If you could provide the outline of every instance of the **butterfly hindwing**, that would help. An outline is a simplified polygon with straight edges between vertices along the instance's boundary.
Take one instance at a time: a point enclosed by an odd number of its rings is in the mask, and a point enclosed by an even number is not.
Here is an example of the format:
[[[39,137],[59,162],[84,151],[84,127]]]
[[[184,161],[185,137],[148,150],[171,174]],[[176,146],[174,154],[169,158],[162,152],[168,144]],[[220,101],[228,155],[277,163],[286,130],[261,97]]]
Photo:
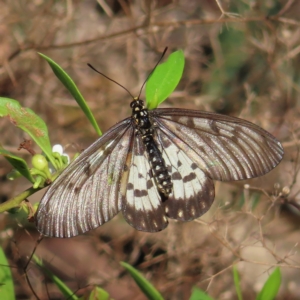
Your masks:
[[[127,222],[136,229],[141,231],[154,232],[161,231],[168,225],[168,221],[166,217],[161,198],[159,194],[153,178],[151,174],[151,170],[145,147],[140,136],[137,134],[134,139],[134,142],[132,146],[132,152],[128,155],[131,156],[127,160],[127,172],[124,172],[123,176],[129,180],[121,179],[128,183],[124,192],[122,213]]]
[[[157,128],[157,141],[161,148],[164,160],[171,175],[173,186],[172,192],[164,203],[166,213],[168,217],[183,221],[191,221],[201,216],[209,209],[213,202],[214,198],[214,186],[213,182],[177,145],[166,135]]]
[[[37,215],[37,227],[40,232],[48,236],[63,237],[71,237],[95,228],[101,225],[109,220],[118,213],[121,209],[122,202],[120,190],[120,181],[126,161],[129,144],[133,137],[133,129],[130,123],[130,119],[125,119],[107,132],[79,156],[75,161],[71,163],[53,183],[44,196],[40,203]]]
[[[261,128],[252,123],[241,119],[228,116],[200,111],[177,109],[157,109],[152,111],[152,117],[159,129],[170,138],[171,142],[175,144],[212,179],[217,180],[225,181],[246,179],[260,176],[265,174],[274,168],[281,160],[283,156],[283,149],[280,143],[270,134]]]

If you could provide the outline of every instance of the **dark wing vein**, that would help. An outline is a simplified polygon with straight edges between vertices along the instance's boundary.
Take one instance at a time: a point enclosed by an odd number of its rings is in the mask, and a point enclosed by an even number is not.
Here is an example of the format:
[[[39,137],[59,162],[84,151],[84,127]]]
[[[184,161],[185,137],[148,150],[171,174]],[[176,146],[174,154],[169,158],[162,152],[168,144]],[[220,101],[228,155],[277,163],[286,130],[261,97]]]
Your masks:
[[[199,111],[176,109],[157,109],[151,111],[151,115],[157,126],[163,133],[169,137],[170,142],[174,143],[187,154],[189,158],[193,161],[213,179],[225,181],[246,179],[264,175],[275,167],[281,160],[284,154],[282,146],[272,135],[258,126],[245,120],[228,116],[218,114]]]
[[[82,153],[73,163],[68,166],[50,187],[44,196],[40,203],[37,215],[37,227],[40,232],[47,236],[60,237],[71,237],[95,228],[101,225],[109,220],[121,210],[122,202],[122,197],[120,191],[120,181],[126,161],[129,145],[133,137],[133,128],[130,117],[117,124]]]

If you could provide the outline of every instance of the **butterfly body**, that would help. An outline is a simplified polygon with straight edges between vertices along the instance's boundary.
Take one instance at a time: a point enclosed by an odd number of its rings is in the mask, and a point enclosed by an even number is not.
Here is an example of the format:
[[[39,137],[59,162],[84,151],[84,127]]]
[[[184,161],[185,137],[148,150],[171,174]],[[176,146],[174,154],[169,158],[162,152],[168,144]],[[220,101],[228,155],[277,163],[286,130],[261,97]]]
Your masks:
[[[184,221],[191,221],[203,215],[212,205],[214,198],[214,180],[228,181],[246,179],[261,176],[272,170],[283,158],[283,147],[271,134],[254,124],[238,118],[200,111],[171,108],[147,110],[142,100],[135,97],[131,103],[132,115],[115,125],[76,158],[51,185],[41,201],[36,217],[38,230],[45,235],[59,237],[71,237],[95,228],[108,221],[121,211],[126,221],[137,230],[152,232],[160,231],[167,227],[169,218]]]
[[[148,109],[145,108],[143,100],[136,98],[134,98],[130,105],[132,109],[132,116],[134,119],[136,126],[136,131],[140,136],[145,146],[149,161],[150,162],[151,170],[153,176],[158,190],[161,196],[162,200],[166,200],[172,191],[172,183],[171,178],[166,167],[161,151],[159,150],[153,137],[155,133],[155,128],[151,121],[149,116]]]

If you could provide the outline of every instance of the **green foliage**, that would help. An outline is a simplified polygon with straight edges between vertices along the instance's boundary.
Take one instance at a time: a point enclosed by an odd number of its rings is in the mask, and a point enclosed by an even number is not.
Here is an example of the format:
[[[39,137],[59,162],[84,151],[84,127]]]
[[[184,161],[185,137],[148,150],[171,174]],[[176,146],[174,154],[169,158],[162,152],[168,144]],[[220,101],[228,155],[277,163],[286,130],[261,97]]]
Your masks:
[[[88,300],[108,300],[112,299],[109,294],[108,292],[101,288],[96,286],[92,291],[89,296]]]
[[[79,298],[75,295],[73,291],[69,289],[69,287],[55,275],[43,265],[42,261],[36,256],[34,254],[33,258],[35,262],[43,271],[49,278],[54,283],[64,296],[67,299],[74,300],[78,300]]]
[[[4,252],[2,248],[0,246],[0,299],[7,299],[11,300],[15,299],[14,287],[13,282],[11,271],[9,267],[9,265]]]
[[[163,298],[162,296],[149,281],[142,276],[135,268],[128,264],[124,262],[119,263],[129,272],[131,276],[139,287],[147,297],[148,299],[155,300],[163,300]]]
[[[77,297],[73,291],[69,289],[69,287],[55,275],[43,265],[42,261],[36,256],[34,254],[33,258],[35,262],[44,272],[48,277],[57,287],[61,292],[65,298],[66,299],[76,300],[84,298],[81,298]],[[99,287],[95,286],[93,290],[91,292],[87,299],[92,300],[107,300],[111,299],[111,298],[108,293],[103,289]]]
[[[237,295],[239,300],[242,300],[243,299],[241,291],[240,282],[239,274],[235,265],[233,267],[233,274],[234,282],[236,290]]]
[[[38,54],[45,59],[48,63],[57,77],[63,84],[68,90],[77,102],[80,107],[96,131],[101,137],[102,133],[91,111],[82,95],[72,79],[71,78],[58,64],[51,59],[45,55],[41,53]]]
[[[146,84],[146,91],[145,89],[147,106],[150,110],[154,109],[168,97],[174,90],[178,84],[181,78],[183,72],[184,66],[184,55],[182,49],[173,53],[168,57],[167,61],[157,66],[149,78]]]
[[[201,289],[194,287],[192,291],[192,294],[189,300],[215,300],[212,298],[203,291]]]
[[[22,175],[32,183],[34,183],[34,180],[31,174],[28,166],[25,160],[20,157],[17,156],[6,150],[0,144],[0,155],[3,155],[12,166],[17,170],[18,170],[21,175]]]
[[[257,300],[273,300],[276,296],[280,287],[281,283],[281,275],[280,268],[278,267],[276,267],[265,283],[262,289],[258,295],[256,299]]]
[[[22,107],[18,101],[12,99],[0,97],[0,117],[8,117],[13,124],[21,129],[27,133],[43,151],[54,166],[56,166],[56,164],[52,154],[51,146],[48,134],[48,129],[44,121],[31,110],[32,109]]]
[[[151,300],[164,300],[162,296],[152,284],[132,266],[124,262],[119,263],[126,269],[147,298]],[[279,268],[277,267],[269,277],[255,300],[273,300],[277,295],[281,282],[281,273]],[[35,262],[43,271],[46,275],[58,288],[66,299],[76,300],[81,299],[76,296],[72,290],[54,274],[44,266],[42,262],[38,257],[34,255],[33,258]],[[1,299],[15,299],[14,292],[13,283],[9,267],[0,267],[0,295]],[[111,299],[109,293],[100,287],[95,286],[88,297],[89,300],[107,300]],[[214,300],[214,299],[197,287],[194,287],[189,300]],[[237,294],[239,300],[243,299],[240,287],[240,280],[238,272],[235,266],[233,268],[233,276]],[[8,262],[2,249],[0,247],[0,264],[3,266],[8,266]]]
[[[281,276],[280,269],[277,267],[269,277],[257,297],[256,300],[271,300],[275,299],[276,296],[280,287],[281,281]],[[203,291],[195,287],[194,286],[190,300],[215,300],[209,296]],[[238,299],[241,300],[243,299],[241,290],[240,285],[240,280],[238,272],[236,266],[233,266],[233,277],[237,295]]]

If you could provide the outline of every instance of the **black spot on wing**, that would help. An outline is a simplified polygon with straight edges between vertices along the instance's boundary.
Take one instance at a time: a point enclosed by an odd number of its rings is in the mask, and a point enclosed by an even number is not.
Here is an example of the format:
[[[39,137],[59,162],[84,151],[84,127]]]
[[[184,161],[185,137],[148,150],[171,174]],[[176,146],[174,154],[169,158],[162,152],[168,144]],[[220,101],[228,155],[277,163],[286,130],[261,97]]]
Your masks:
[[[171,144],[171,142],[170,141],[166,139],[162,139],[161,143],[162,141],[162,145],[164,148],[168,148]]]
[[[81,189],[80,187],[76,187],[74,190],[75,195],[76,194],[79,194]]]
[[[153,187],[153,183],[152,180],[147,180],[147,185],[146,183],[147,189],[151,189]]]
[[[127,189],[130,190],[132,190],[134,187],[132,183],[128,183],[127,185]]]
[[[196,179],[196,174],[194,173],[190,173],[190,174],[186,176],[183,178],[183,182],[186,183],[191,181],[195,179]]]
[[[90,177],[92,174],[91,170],[91,166],[89,162],[86,162],[84,166],[84,173],[88,176],[86,177]]]
[[[191,166],[192,170],[194,170],[198,168],[197,164],[196,163],[192,163]]]
[[[173,179],[171,180],[182,180],[182,177],[179,172],[175,172],[173,173],[171,178]]]
[[[134,192],[134,196],[137,197],[141,197],[149,195],[148,194],[147,190],[143,190],[135,189]]]
[[[219,134],[219,130],[220,132],[219,128],[218,128],[215,120],[209,120],[209,123],[208,123],[213,132],[216,132],[214,133]]]
[[[194,128],[195,126],[195,124],[193,118],[188,118],[187,120],[187,124],[186,125],[191,128]]]

